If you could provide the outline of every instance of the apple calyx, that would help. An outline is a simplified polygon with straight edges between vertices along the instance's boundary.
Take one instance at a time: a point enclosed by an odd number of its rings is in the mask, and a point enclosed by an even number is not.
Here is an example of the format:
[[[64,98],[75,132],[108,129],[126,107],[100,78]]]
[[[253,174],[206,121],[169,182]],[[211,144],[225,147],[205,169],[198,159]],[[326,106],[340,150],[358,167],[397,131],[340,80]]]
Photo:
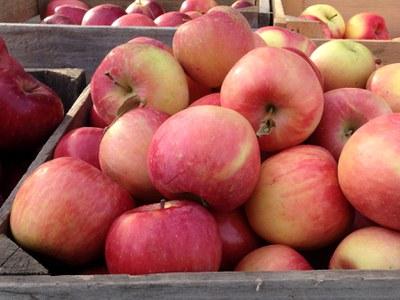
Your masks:
[[[346,138],[350,138],[351,136],[355,131],[354,129],[349,129],[345,131],[345,136]]]
[[[257,137],[260,137],[266,135],[270,135],[274,127],[275,129],[276,125],[276,124],[273,118],[273,116],[276,111],[275,107],[271,105],[267,107],[267,113],[263,119],[261,120],[259,129],[258,130],[256,133]]]
[[[165,199],[161,199],[160,202],[160,208],[162,209],[166,208],[165,207],[166,200]]]

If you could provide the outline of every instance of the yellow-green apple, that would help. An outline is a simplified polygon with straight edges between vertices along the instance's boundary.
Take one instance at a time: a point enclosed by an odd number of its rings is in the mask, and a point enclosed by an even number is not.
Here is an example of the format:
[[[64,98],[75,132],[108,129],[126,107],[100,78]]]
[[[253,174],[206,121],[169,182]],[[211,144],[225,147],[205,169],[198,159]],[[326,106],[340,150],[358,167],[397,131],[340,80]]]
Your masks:
[[[337,161],[344,145],[356,130],[371,119],[381,115],[393,113],[388,104],[380,97],[365,89],[353,88],[342,88],[329,91],[324,94],[324,111],[320,122],[313,134],[311,138],[312,143],[319,145],[329,150]]]
[[[323,4],[317,4],[307,7],[301,14],[301,16],[310,16],[314,17],[322,23],[328,26],[331,35],[330,38],[343,38],[345,31],[345,22],[342,16],[338,10],[331,5]]]
[[[400,233],[392,230],[375,226],[360,229],[351,233],[339,244],[330,261],[329,269],[353,269],[376,270],[393,270],[400,269]]]
[[[300,50],[308,56],[316,49],[316,44],[305,36],[285,28],[274,26],[266,26],[260,28],[255,31],[258,35],[262,37],[266,44],[271,47],[277,47],[281,48],[286,47],[295,48]]]
[[[184,1],[183,1],[180,7],[180,12],[193,11],[198,11],[202,13],[206,13],[207,11],[213,7],[217,6],[217,4],[215,0],[186,0]]]
[[[360,43],[349,40],[331,40],[321,45],[311,54],[310,58],[316,65],[322,74],[324,81],[324,90],[328,91],[333,89],[349,87],[360,88],[365,88],[368,79],[371,74],[376,68],[375,59],[372,53],[367,47]]]
[[[374,72],[370,76],[367,83],[367,89],[371,91],[375,94],[383,98],[388,104],[394,112],[400,112],[400,87],[399,83],[400,77],[400,63],[386,65],[379,68]]]
[[[139,43],[152,45],[164,50],[168,51],[169,53],[173,54],[172,50],[169,46],[158,40],[153,38],[143,36],[139,36],[139,37],[134,38],[127,42],[130,43]]]
[[[90,126],[95,127],[101,128],[105,128],[108,124],[100,117],[95,106],[92,106],[92,107],[90,111],[90,118],[89,122]]]
[[[125,10],[121,7],[117,5],[111,4],[100,4],[88,10],[85,14],[82,20],[81,24],[86,26],[103,25],[111,25],[115,20],[124,15],[126,15]]]
[[[192,79],[209,87],[219,87],[224,79],[226,75],[236,62],[245,54],[254,48],[254,36],[249,24],[242,14],[233,8],[223,6],[219,6],[214,8],[204,15],[179,26],[173,38],[173,51],[178,60]]]
[[[243,257],[261,245],[261,240],[254,232],[249,225],[245,215],[241,208],[230,212],[212,212],[213,215],[217,223],[219,232],[222,242],[222,258],[220,270],[232,270]]]
[[[153,0],[136,0],[129,5],[126,10],[127,15],[128,14],[135,13],[140,13],[144,14],[153,19],[157,18],[158,16],[163,14],[165,12],[164,11],[161,5],[157,2]]]
[[[50,0],[52,1],[48,1],[48,3],[41,12],[40,14],[42,19],[49,16],[53,15],[55,13],[55,9],[59,6],[63,5],[67,5],[71,6],[78,7],[88,10],[90,8],[88,4],[83,1],[79,0]]]
[[[365,12],[354,15],[346,22],[345,38],[350,39],[367,39],[382,40],[386,40],[390,39],[389,34],[384,17],[378,14],[371,12]]]
[[[52,160],[40,166],[24,181],[17,193],[11,209],[10,226],[13,236],[19,245],[31,251],[70,265],[82,265],[100,258],[104,250],[105,239],[113,221],[123,213],[133,207],[134,203],[128,192],[103,174],[97,169],[84,161],[68,157],[63,157]]]
[[[192,103],[191,104],[190,106],[207,105],[214,105],[221,106],[220,93],[214,93],[207,95],[200,98]]]
[[[43,24],[55,24],[72,25],[76,25],[76,24],[73,20],[66,16],[57,14],[55,14],[44,18],[41,22]]]
[[[99,158],[99,151],[100,143],[103,137],[104,133],[103,128],[89,127],[81,127],[76,129],[72,130],[63,136],[57,144],[54,151],[54,158],[63,157],[71,157],[85,161],[90,164],[99,169],[100,169]]]
[[[322,147],[310,145],[300,145],[282,151],[266,160],[262,163],[260,178],[251,198],[246,204],[246,211],[249,222],[256,233],[264,239],[273,243],[283,244],[300,249],[314,249],[321,248],[339,239],[351,226],[353,219],[353,210],[343,195],[340,189],[337,176],[337,163],[330,153]]]
[[[154,22],[157,26],[170,27],[176,27],[187,22],[191,20],[190,16],[189,16],[184,13],[179,12],[175,11],[171,11],[158,16],[154,21]]]
[[[257,134],[261,150],[270,152],[279,150],[299,144],[308,138],[317,126],[321,118],[323,109],[323,92],[318,77],[308,62],[297,54],[285,49],[269,47],[261,47],[253,50],[241,58],[229,72],[222,84],[221,91],[221,105],[239,112],[249,120]],[[282,85],[282,78],[291,83],[287,85]]]
[[[149,17],[143,14],[136,13],[132,13],[130,14],[121,16],[112,23],[111,26],[117,27],[136,26],[156,26],[156,25],[153,20]]]
[[[189,103],[188,88],[186,76],[182,68],[173,55],[166,51],[155,46],[136,43],[126,43],[115,48],[108,53],[96,70],[92,78],[91,85],[91,95],[99,114],[108,124],[112,122],[117,115],[121,107],[132,106],[149,106],[169,114],[173,114],[187,107]]]
[[[252,1],[242,0],[238,0],[234,2],[231,6],[233,8],[238,9],[254,6],[254,3],[250,2]]]
[[[114,122],[109,127],[101,141],[99,155],[100,165],[103,172],[130,192],[136,198],[148,202],[161,199],[161,195],[156,191],[149,178],[147,164],[147,154],[150,142],[155,132],[158,128],[169,116],[166,114],[150,108],[136,108],[125,113]]]
[[[298,252],[292,248],[285,245],[274,244],[262,247],[254,250],[246,255],[238,264],[235,269],[235,271],[250,272],[279,271],[311,270],[312,268],[305,258]]]
[[[105,248],[105,256],[108,269],[111,274],[142,274],[172,272],[192,272],[217,271],[220,266],[222,250],[222,245],[215,219],[204,207],[194,202],[182,201],[168,201],[139,207],[125,213],[114,222],[107,236]]]
[[[400,138],[398,134],[400,119],[400,113],[394,113],[392,114],[380,116],[371,120],[358,129],[346,143],[339,158],[338,169],[339,180],[340,186],[345,196],[358,211],[371,220],[380,225],[391,228],[396,230],[400,230],[400,204],[398,200],[400,174],[397,167]]]
[[[55,14],[65,16],[72,20],[74,24],[79,25],[82,23],[83,16],[84,16],[88,9],[70,5],[60,5],[62,6],[57,6],[55,9]]]
[[[232,110],[212,105],[203,105],[188,108],[172,116],[160,126],[154,135],[149,148],[148,157],[148,164],[151,181],[160,192],[169,199],[177,199],[181,198],[200,199],[216,210],[221,211],[230,211],[242,205],[250,196],[258,180],[260,165],[260,154],[256,136],[249,122],[238,113]]]

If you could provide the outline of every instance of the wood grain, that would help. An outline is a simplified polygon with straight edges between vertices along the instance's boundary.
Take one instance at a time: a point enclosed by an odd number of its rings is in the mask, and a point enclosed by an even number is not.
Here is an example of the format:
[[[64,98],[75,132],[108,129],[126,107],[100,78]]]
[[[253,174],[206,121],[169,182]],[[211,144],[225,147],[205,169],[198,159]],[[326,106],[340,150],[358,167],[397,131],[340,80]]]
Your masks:
[[[38,5],[37,0],[0,0],[0,22],[23,22],[28,19],[29,19],[38,14]]]

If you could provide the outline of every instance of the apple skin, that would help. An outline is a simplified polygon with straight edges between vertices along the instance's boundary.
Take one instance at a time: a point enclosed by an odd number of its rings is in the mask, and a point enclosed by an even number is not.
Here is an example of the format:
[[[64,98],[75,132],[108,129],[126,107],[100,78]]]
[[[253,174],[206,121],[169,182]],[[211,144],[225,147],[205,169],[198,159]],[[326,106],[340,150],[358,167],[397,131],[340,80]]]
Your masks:
[[[155,0],[141,0],[142,3],[149,8],[152,15],[153,20],[154,19],[161,15],[165,13],[165,12],[161,4],[160,4]]]
[[[128,192],[103,174],[97,169],[84,161],[68,157],[63,157],[52,160],[43,164],[32,173],[23,183],[17,193],[11,209],[10,226],[13,236],[19,245],[29,250],[72,266],[82,265],[98,259],[104,251],[104,243],[109,229],[113,221],[124,212],[133,208],[134,203]]]
[[[243,257],[260,246],[261,244],[261,240],[254,232],[249,225],[244,212],[240,208],[230,212],[212,212],[213,215],[217,223],[219,232],[222,242],[222,261],[220,270],[232,270]]]
[[[141,206],[122,215],[114,222],[108,234],[105,249],[105,254],[107,266],[111,274],[130,274],[134,275],[170,272],[194,272],[217,271],[220,266],[222,251],[222,245],[217,225],[212,215],[200,205],[190,201],[167,201],[164,205],[156,204]]]
[[[152,19],[147,16],[143,14],[136,13],[132,13],[127,15],[122,16],[116,20],[110,25],[116,27],[137,26],[156,26],[156,25]]]
[[[346,25],[345,38],[350,39],[367,39],[382,40],[386,40],[390,39],[389,33],[386,24],[385,19],[381,16],[375,13],[366,12],[360,13],[353,16],[347,21]]]
[[[150,108],[136,108],[125,113],[112,124],[106,132],[101,142],[100,147],[99,158],[102,171],[111,178],[129,191],[134,197],[147,202],[160,200],[161,196],[151,183],[148,173],[147,163],[147,156],[149,145],[154,134],[158,127],[170,116],[166,114]]]
[[[72,20],[74,24],[79,25],[82,23],[83,16],[84,16],[88,9],[75,6],[67,5],[60,5],[62,6],[57,6],[55,9],[55,14],[62,15],[67,17]]]
[[[45,18],[40,22],[43,24],[55,24],[72,25],[76,25],[76,23],[70,18],[66,16],[57,14],[55,14]]]
[[[211,93],[212,93],[212,89],[200,83],[195,81],[188,75],[186,75],[188,85],[189,93],[189,102],[192,103],[201,98]]]
[[[322,147],[310,145],[300,145],[282,151],[266,160],[262,163],[260,179],[250,199],[245,205],[247,217],[252,228],[259,236],[272,243],[283,244],[295,248],[309,250],[321,248],[328,245],[342,237],[350,227],[353,221],[353,210],[341,192],[337,177],[337,163],[329,152]]]
[[[150,106],[171,115],[187,107],[189,103],[189,95],[186,76],[182,68],[176,59],[169,53],[155,46],[135,43],[126,43],[115,48],[108,53],[96,70],[92,78],[91,85],[91,93],[93,102],[97,109],[99,114],[107,123],[111,123],[117,115],[120,108],[127,100],[140,102],[140,106]]]
[[[220,93],[213,93],[208,95],[207,95],[200,98],[192,103],[191,103],[190,107],[201,105],[212,105],[221,106],[221,104]]]
[[[316,18],[321,22],[326,25],[327,25],[331,33],[331,38],[343,38],[345,31],[345,23],[343,18],[341,14],[333,7],[329,5],[325,4],[316,4],[308,7],[302,12],[301,16],[312,16]]]
[[[148,157],[148,165],[150,178],[156,188],[169,199],[190,198],[201,199],[209,204],[211,208],[220,211],[231,211],[242,205],[250,196],[258,180],[260,164],[260,155],[256,137],[248,121],[235,111],[212,105],[203,105],[188,108],[172,116],[160,126],[154,135],[149,148]]]
[[[398,216],[400,213],[400,204],[397,196],[400,191],[400,187],[398,184],[400,177],[396,166],[399,159],[397,154],[400,143],[400,138],[398,134],[400,119],[400,113],[394,113],[392,114],[380,116],[371,120],[358,129],[346,143],[339,158],[338,169],[339,181],[341,189],[348,200],[359,212],[369,219],[382,226],[397,230],[400,230],[400,220]]]
[[[352,226],[350,230],[350,232],[352,232],[362,228],[374,226],[378,226],[378,225],[364,216],[359,212],[356,210],[355,209],[354,221]]]
[[[368,79],[372,72],[375,71],[376,67],[374,56],[368,48],[362,44],[351,40],[331,40],[321,45],[311,54],[310,58],[316,65],[322,74],[324,81],[324,90],[327,91],[340,88],[365,88]]]
[[[393,38],[392,41],[400,42],[400,37],[395,37],[397,38]]]
[[[63,157],[71,157],[82,160],[86,162],[99,169],[100,169],[99,158],[99,151],[100,143],[103,137],[104,133],[104,129],[100,128],[90,127],[82,127],[72,130],[63,136],[58,143],[54,151],[54,158]]]
[[[145,15],[146,16],[152,19],[154,19],[153,15],[148,6],[144,5],[144,1],[138,0],[140,1],[135,1],[130,4],[126,9],[125,12],[128,14],[136,13]]]
[[[189,16],[192,19],[194,19],[199,17],[203,15],[201,12],[195,11],[186,11],[185,14]]]
[[[311,266],[303,256],[295,250],[285,245],[279,245],[274,245],[266,246],[256,249],[245,256],[238,264],[235,269],[235,271],[248,272],[281,271],[289,271],[312,270]]]
[[[255,5],[251,2],[244,0],[238,0],[234,2],[231,6],[232,8],[239,9],[249,7],[251,7]]]
[[[94,7],[90,9],[86,12],[84,16],[81,24],[85,26],[103,26],[110,25],[116,20],[122,16],[126,15],[125,10],[121,7],[117,5],[109,4],[102,4]]]
[[[175,11],[170,11],[172,12],[167,12],[161,15],[154,20],[154,21],[157,26],[170,27],[178,27],[178,26],[187,22],[191,20],[191,17],[183,13]]]
[[[226,75],[236,62],[245,54],[254,48],[254,38],[253,33],[247,21],[241,13],[230,7],[219,6],[214,8],[204,15],[179,26],[173,38],[173,51],[175,56],[192,79],[210,88],[216,87],[220,87]]]
[[[88,10],[90,8],[84,1],[78,0],[51,0],[53,1],[49,1],[49,2],[43,11],[41,11],[41,19],[45,19],[44,18],[52,15],[55,14],[55,10],[58,6],[67,5],[71,6],[78,7]]]
[[[248,119],[259,137],[259,143],[262,151],[272,152],[290,147],[301,143],[308,138],[317,126],[321,118],[323,109],[323,92],[318,77],[308,62],[297,54],[285,49],[269,47],[261,47],[253,50],[241,58],[226,76],[221,88],[221,105],[239,112]],[[290,85],[282,85],[282,78],[286,78]]]
[[[164,50],[168,51],[171,54],[173,54],[172,50],[169,46],[158,40],[153,38],[143,36],[139,36],[127,42],[130,43],[138,43],[152,45]]]
[[[100,128],[104,128],[108,125],[99,115],[95,106],[92,106],[91,110],[90,111],[90,120],[89,122],[90,126]]]
[[[343,147],[353,133],[364,124],[370,120],[378,116],[393,113],[388,104],[380,97],[367,90],[355,88],[343,88],[329,91],[324,94],[324,111],[320,122],[313,134],[311,139],[314,144],[319,145],[329,150],[336,160],[338,160]]]
[[[348,269],[371,270],[395,270],[400,269],[400,233],[389,229],[375,226],[360,229],[348,235],[339,245],[331,258],[329,268],[332,269]]]
[[[371,91],[375,94],[383,98],[388,104],[394,112],[400,112],[400,89],[398,84],[400,77],[400,63],[393,64],[389,64],[381,67],[372,73],[367,82],[367,89]]]
[[[267,26],[259,28],[255,31],[265,42],[268,46],[282,48],[286,47],[298,49],[303,52],[308,56],[317,48],[316,44],[311,40],[304,36],[300,34],[281,27],[275,26]]]
[[[212,0],[187,0],[183,1],[180,7],[180,12],[186,13],[184,12],[189,11],[198,11],[202,13],[206,13],[207,11],[213,7],[217,6],[217,5],[216,1]]]

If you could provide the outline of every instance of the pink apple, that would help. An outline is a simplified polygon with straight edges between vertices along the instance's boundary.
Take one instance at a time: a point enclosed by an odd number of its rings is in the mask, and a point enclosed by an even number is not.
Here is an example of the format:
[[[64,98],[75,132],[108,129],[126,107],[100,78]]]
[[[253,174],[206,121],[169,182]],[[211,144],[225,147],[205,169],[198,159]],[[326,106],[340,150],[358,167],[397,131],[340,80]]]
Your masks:
[[[144,5],[144,1],[140,0],[138,0],[133,2],[132,2],[125,10],[127,14],[137,13],[138,14],[142,14],[152,19],[154,19],[149,7]]]
[[[377,226],[377,224],[367,218],[357,211],[355,211],[354,221],[353,222],[350,232],[352,232],[362,228],[374,226]]]
[[[147,160],[147,154],[150,143],[154,133],[163,122],[169,117],[168,115],[149,108],[138,108],[127,112],[115,121],[107,130],[101,142],[100,147],[99,159],[102,171],[116,182],[127,189],[134,197],[148,202],[161,199],[161,197],[152,184],[148,175]]]
[[[123,8],[117,5],[109,4],[102,4],[94,7],[88,10],[85,14],[82,21],[82,25],[89,26],[107,25],[111,25],[115,20],[126,14]]]
[[[63,157],[71,157],[85,161],[90,164],[99,169],[100,169],[99,158],[99,152],[100,142],[103,137],[104,133],[104,129],[100,128],[90,127],[82,127],[72,130],[64,135],[58,143],[54,151],[54,158]]]
[[[146,6],[149,8],[152,15],[153,20],[154,19],[163,14],[164,12],[162,5],[155,0],[141,0],[144,4],[144,6]]]
[[[94,106],[92,106],[90,113],[90,119],[89,124],[93,127],[104,128],[108,125],[100,116],[97,111],[96,107]]]
[[[222,7],[216,7],[206,14],[182,25],[178,28],[173,38],[173,48],[174,54],[192,79],[209,87],[219,87],[229,71],[238,60],[246,53],[254,48],[254,36],[249,24],[242,14],[233,8],[220,6]]]
[[[310,145],[300,145],[282,151],[272,156],[263,162],[259,181],[250,199],[246,204],[246,212],[250,225],[259,236],[272,243],[283,244],[300,249],[316,249],[324,247],[341,238],[351,226],[353,219],[353,210],[343,195],[339,186],[337,175],[337,163],[330,153],[322,147]]]
[[[155,204],[139,207],[124,214],[115,221],[108,234],[105,249],[105,254],[108,270],[113,274],[142,274],[172,272],[192,272],[217,271],[220,267],[222,247],[217,225],[213,217],[205,208],[193,202],[185,201],[169,201],[161,204]]]
[[[390,39],[389,34],[384,17],[375,13],[369,12],[363,12],[353,16],[347,21],[346,25],[345,38],[352,39],[367,39],[382,40],[386,40]]]
[[[170,53],[155,46],[135,43],[126,43],[115,48],[108,53],[96,70],[92,78],[91,85],[91,93],[93,102],[97,109],[99,114],[108,124],[112,122],[117,115],[119,110],[127,106],[149,106],[169,114],[173,114],[183,109],[188,106],[189,99],[187,82],[185,73],[179,63]]]
[[[82,265],[95,260],[101,256],[104,250],[104,245],[107,233],[113,221],[120,215],[133,207],[133,202],[128,193],[94,167],[84,161],[68,157],[63,157],[47,162],[34,171],[24,182],[17,193],[11,209],[10,226],[13,236],[19,245],[31,251],[70,265]]]
[[[239,9],[253,6],[255,5],[251,2],[246,0],[238,0],[234,2],[231,6],[232,8]]]
[[[192,103],[200,98],[209,94],[212,93],[212,89],[200,83],[193,80],[190,76],[186,75],[188,85],[189,93],[189,102]]]
[[[336,160],[338,160],[343,147],[348,140],[355,131],[364,124],[370,120],[378,116],[392,113],[391,108],[383,99],[369,91],[363,89],[353,88],[344,88],[332,90],[324,94],[324,110],[322,118],[317,128],[314,132],[312,138],[312,142],[329,150]]]
[[[197,18],[203,15],[201,12],[197,11],[186,11],[185,14],[189,16],[192,20],[193,19]]]
[[[143,36],[139,36],[127,42],[130,43],[139,43],[143,44],[152,45],[164,50],[168,51],[169,53],[173,54],[172,49],[167,45],[160,41],[153,38]]]
[[[305,258],[295,250],[285,245],[269,245],[257,249],[251,252],[244,257],[235,268],[235,271],[250,272],[280,271],[289,271],[312,270],[312,268]]]
[[[70,18],[66,16],[57,14],[55,14],[45,18],[40,22],[43,24],[55,24],[72,25],[76,25],[76,23]]]
[[[399,160],[398,154],[398,150],[400,146],[400,135],[398,134],[400,119],[400,113],[387,114],[371,120],[358,129],[347,142],[343,149],[339,160],[338,167],[339,182],[342,190],[346,197],[357,210],[366,217],[380,225],[400,231],[400,204],[397,196],[400,191],[400,187],[398,183],[400,179],[400,175],[396,166]]]
[[[206,13],[207,11],[213,7],[217,6],[217,5],[216,1],[212,0],[187,0],[183,1],[180,8],[180,12],[193,11],[198,11],[202,13]]]
[[[84,16],[88,9],[70,5],[60,5],[62,6],[57,6],[55,9],[55,14],[66,16],[74,22],[74,24],[79,25],[82,23],[83,16]]]
[[[256,33],[253,33],[254,43],[254,47],[256,48],[260,47],[264,47],[268,45],[267,44],[261,37],[261,36]]]
[[[115,27],[137,26],[156,26],[152,19],[147,16],[143,14],[135,13],[130,13],[132,14],[125,15],[121,17],[114,21],[111,25]]]
[[[317,126],[321,118],[323,109],[323,92],[317,76],[310,64],[297,54],[285,49],[266,47],[262,47],[253,50],[241,58],[226,76],[221,88],[221,105],[239,112],[249,120],[257,134],[261,150],[271,152],[287,148],[301,143],[308,138]],[[282,78],[291,84],[282,84]]]
[[[174,115],[162,124],[153,137],[148,154],[148,165],[151,180],[157,189],[169,199],[178,198],[200,198],[213,208],[220,211],[230,211],[242,205],[250,196],[258,180],[260,164],[260,155],[256,137],[248,121],[235,111],[213,105],[203,105],[186,109]]]
[[[191,20],[189,16],[184,13],[173,11],[162,14],[154,20],[154,21],[157,26],[172,27],[176,27],[187,22]]]
[[[190,106],[207,105],[212,105],[221,106],[220,93],[214,93],[207,95],[200,98],[192,103],[191,104]]]
[[[76,0],[49,0],[47,6],[43,7],[45,8],[40,14],[42,19],[49,16],[53,15],[55,13],[55,9],[59,6],[66,5],[77,7],[79,7],[87,10],[89,9],[89,5],[84,2],[86,1]]]

